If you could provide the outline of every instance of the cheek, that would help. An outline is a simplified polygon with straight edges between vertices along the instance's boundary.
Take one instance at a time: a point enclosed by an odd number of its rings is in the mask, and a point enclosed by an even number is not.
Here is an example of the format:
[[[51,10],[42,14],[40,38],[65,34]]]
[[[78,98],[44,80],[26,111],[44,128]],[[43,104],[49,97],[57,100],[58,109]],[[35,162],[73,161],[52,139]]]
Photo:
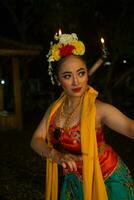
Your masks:
[[[83,79],[83,83],[86,83],[84,84],[88,83],[88,76],[87,76]]]
[[[70,86],[69,82],[67,82],[62,80],[60,82],[62,87],[64,88],[62,89],[68,89]]]

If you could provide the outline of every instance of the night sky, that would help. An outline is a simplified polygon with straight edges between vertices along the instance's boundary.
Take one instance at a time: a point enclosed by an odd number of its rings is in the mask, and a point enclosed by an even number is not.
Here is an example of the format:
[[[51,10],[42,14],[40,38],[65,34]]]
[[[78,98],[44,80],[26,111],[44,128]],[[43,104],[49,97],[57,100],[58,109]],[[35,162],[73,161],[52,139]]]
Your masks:
[[[134,43],[133,37],[134,31],[134,11],[133,13],[134,6],[132,0],[115,0],[111,1],[101,0],[102,1],[96,0],[92,1],[86,0],[79,0],[75,1],[71,0],[60,0],[62,1],[54,0],[51,1],[47,0],[19,0],[21,1],[13,0],[0,0],[0,34],[1,36],[16,40],[22,42],[27,43],[44,45],[47,50],[49,43],[50,39],[52,39],[54,34],[60,26],[63,32],[76,32],[86,43],[91,52],[98,51],[100,43],[100,37],[103,36],[110,47],[115,50],[116,48],[120,54],[127,53],[131,55]]]

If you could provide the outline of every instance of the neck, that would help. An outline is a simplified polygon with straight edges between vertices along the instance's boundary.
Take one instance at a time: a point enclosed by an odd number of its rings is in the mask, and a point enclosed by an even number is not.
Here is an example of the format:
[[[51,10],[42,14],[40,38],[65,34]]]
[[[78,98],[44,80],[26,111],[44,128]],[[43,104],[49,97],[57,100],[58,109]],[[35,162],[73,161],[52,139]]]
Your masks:
[[[81,97],[77,97],[67,96],[66,106],[67,105],[69,107],[74,107],[77,103],[78,105],[78,103],[81,99],[83,97],[79,96]]]

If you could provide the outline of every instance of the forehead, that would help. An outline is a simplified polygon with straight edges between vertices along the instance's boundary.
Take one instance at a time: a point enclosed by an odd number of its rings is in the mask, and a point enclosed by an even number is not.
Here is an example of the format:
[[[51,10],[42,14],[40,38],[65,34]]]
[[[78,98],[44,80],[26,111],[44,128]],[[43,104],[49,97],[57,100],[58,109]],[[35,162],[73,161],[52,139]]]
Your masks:
[[[64,60],[60,66],[59,70],[59,74],[60,72],[69,71],[74,71],[80,69],[78,68],[82,68],[86,69],[86,65],[84,61],[78,57],[71,56],[69,57]]]

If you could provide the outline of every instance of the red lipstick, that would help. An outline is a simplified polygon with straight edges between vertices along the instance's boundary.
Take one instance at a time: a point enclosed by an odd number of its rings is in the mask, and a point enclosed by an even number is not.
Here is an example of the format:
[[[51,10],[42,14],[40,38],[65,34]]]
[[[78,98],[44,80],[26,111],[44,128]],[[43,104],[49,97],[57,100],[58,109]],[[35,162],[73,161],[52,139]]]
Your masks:
[[[77,88],[73,88],[72,91],[76,93],[80,92],[81,91],[81,87]]]

